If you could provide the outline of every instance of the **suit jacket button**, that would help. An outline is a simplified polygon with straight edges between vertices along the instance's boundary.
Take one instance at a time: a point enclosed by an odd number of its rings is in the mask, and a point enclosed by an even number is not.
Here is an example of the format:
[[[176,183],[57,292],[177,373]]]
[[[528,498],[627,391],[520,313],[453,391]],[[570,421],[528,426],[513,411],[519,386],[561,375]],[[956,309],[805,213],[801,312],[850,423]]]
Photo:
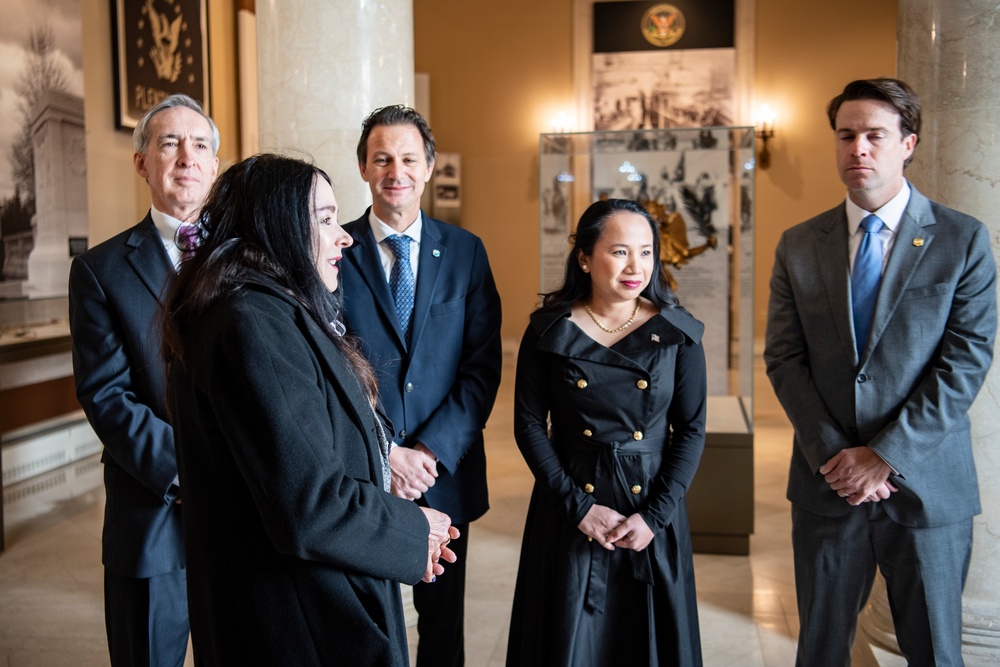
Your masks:
[[[589,437],[593,435],[592,431],[589,429],[584,429],[582,433],[584,436]]]
[[[584,485],[584,489],[585,493],[591,494],[594,492],[595,488],[591,483],[588,483]]]
[[[411,383],[407,383],[404,387],[405,392],[412,392],[415,386]]]
[[[576,384],[578,388],[583,389],[587,387],[588,386],[588,382],[584,379],[579,379]]]
[[[643,439],[643,433],[640,431],[635,431],[632,435],[632,436],[634,440],[639,441]]]
[[[637,381],[636,386],[641,390],[645,390],[648,386],[648,382],[643,379],[641,379]]]
[[[407,436],[407,432],[406,430],[402,430],[401,432],[400,430],[399,436],[401,439],[406,437]]]
[[[632,486],[630,490],[632,494],[637,495],[642,491],[642,487],[637,484]]]
[[[867,381],[868,377],[864,374],[860,374],[857,378],[857,383],[861,384]]]

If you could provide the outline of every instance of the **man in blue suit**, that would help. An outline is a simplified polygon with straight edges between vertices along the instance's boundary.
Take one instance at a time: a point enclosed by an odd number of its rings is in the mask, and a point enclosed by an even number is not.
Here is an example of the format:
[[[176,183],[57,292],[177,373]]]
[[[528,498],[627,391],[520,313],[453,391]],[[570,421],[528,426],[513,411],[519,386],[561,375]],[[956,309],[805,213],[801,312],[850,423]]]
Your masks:
[[[764,358],[773,387],[795,431],[787,495],[792,504],[792,536],[799,615],[798,666],[848,666],[857,618],[869,595],[877,567],[884,575],[899,647],[910,665],[962,665],[962,593],[972,552],[972,517],[981,511],[967,411],[983,383],[992,358],[997,321],[996,272],[988,231],[979,221],[927,199],[905,180],[904,171],[918,142],[921,108],[916,94],[902,81],[883,78],[851,82],[827,107],[835,135],[838,170],[847,190],[846,202],[786,231],[778,244],[773,272]]]
[[[103,457],[106,497],[103,549],[106,627],[112,665],[176,667],[184,663],[189,631],[180,504],[173,431],[166,411],[166,381],[160,353],[159,301],[181,258],[184,244],[177,241],[195,222],[218,169],[219,130],[195,100],[174,94],[150,109],[136,127],[133,136],[135,170],[150,186],[151,209],[140,223],[75,258],[70,270],[69,303],[77,397],[104,447]]]
[[[500,301],[482,241],[473,234],[421,214],[419,198],[432,173],[436,144],[427,123],[415,110],[399,105],[377,109],[365,120],[357,152],[361,175],[371,189],[374,205],[358,219],[344,226],[355,241],[343,257],[343,282],[346,329],[360,340],[361,348],[377,373],[381,399],[396,432],[390,459],[393,493],[447,513],[462,535],[449,544],[459,560],[432,584],[418,584],[412,593],[418,614],[418,667],[450,667],[464,664],[464,602],[468,524],[488,510],[483,430],[495,400],[502,366]]]

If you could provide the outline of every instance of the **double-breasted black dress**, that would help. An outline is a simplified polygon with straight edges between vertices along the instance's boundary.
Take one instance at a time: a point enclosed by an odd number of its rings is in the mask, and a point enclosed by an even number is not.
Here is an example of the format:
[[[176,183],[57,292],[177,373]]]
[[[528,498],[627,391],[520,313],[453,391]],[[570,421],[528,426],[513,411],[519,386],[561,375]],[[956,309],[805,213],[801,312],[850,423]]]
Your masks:
[[[704,447],[706,392],[705,360],[701,340],[703,325],[681,308],[665,308],[610,348],[596,342],[569,319],[570,308],[536,311],[520,345],[515,392],[515,435],[518,446],[536,479],[526,522],[513,607],[507,659],[508,666],[701,665],[701,656],[691,543],[684,496],[694,476]],[[621,548],[609,552],[579,530],[578,525],[595,503],[613,508],[625,516],[638,513],[656,536],[642,552]]]

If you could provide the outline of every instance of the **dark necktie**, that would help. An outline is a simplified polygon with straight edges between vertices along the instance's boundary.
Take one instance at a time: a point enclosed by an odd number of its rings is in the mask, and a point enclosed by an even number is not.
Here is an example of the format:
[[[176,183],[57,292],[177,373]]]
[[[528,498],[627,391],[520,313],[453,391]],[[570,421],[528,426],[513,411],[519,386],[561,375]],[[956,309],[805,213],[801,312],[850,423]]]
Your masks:
[[[882,245],[878,235],[884,223],[875,215],[871,213],[860,222],[864,233],[855,258],[851,281],[853,314],[857,351],[860,357],[866,345],[879,289],[882,270],[882,260],[883,256]]]
[[[395,304],[396,313],[405,339],[409,344],[412,313],[414,306],[415,281],[410,259],[410,237],[403,235],[397,234],[386,237],[385,242],[394,254],[395,258],[390,274],[389,284]]]
[[[176,237],[176,244],[181,253],[181,261],[185,262],[191,259],[197,246],[200,242],[199,230],[197,226],[192,224],[182,224],[177,228]]]

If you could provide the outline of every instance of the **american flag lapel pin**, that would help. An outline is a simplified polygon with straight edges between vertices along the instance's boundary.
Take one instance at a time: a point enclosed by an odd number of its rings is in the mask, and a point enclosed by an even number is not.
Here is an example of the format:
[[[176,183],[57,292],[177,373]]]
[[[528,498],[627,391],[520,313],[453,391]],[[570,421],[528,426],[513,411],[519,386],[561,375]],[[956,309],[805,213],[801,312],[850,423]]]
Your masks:
[[[660,339],[658,335],[654,333],[655,334],[651,334],[651,341],[659,343],[660,341]]]

